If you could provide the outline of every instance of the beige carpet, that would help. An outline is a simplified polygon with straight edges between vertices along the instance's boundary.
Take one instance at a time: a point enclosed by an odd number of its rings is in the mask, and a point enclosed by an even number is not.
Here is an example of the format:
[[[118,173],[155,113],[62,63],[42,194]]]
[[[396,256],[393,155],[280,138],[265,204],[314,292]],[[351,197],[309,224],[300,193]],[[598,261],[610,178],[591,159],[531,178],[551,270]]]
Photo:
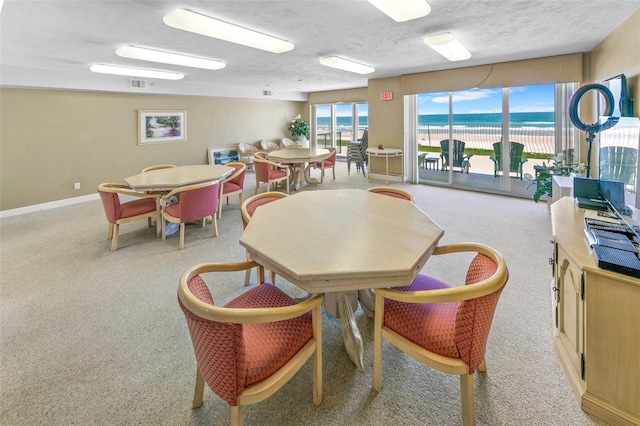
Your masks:
[[[0,220],[1,269],[0,308],[0,425],[228,425],[229,407],[206,388],[203,407],[192,411],[191,403],[196,367],[188,331],[176,299],[177,279],[186,268],[200,262],[244,260],[245,253],[238,241],[242,231],[237,198],[224,206],[217,239],[211,237],[210,228],[189,227],[184,250],[179,251],[177,237],[159,241],[143,221],[122,226],[118,250],[111,253],[106,239],[107,225],[100,200]],[[471,240],[487,244],[503,252],[510,270],[510,279],[500,299],[488,343],[486,375],[475,375],[476,422],[480,425],[585,425],[602,424],[581,411],[553,351],[550,293],[552,244],[547,206],[527,200],[419,185],[393,184],[413,192],[418,206],[446,231],[441,244]],[[365,342],[365,373],[358,372],[343,349],[339,319],[323,316],[323,357],[324,401],[319,408],[312,403],[310,362],[274,397],[244,409],[245,425],[461,425],[459,379],[428,369],[385,343],[383,350],[382,392],[372,391],[372,323],[360,308],[355,314]],[[344,163],[338,163],[337,179],[304,191],[368,187],[385,183],[366,179],[353,171],[348,177]],[[428,261],[423,272],[458,283],[467,264],[435,257]],[[218,302],[244,291],[242,275],[221,282],[214,291]],[[245,197],[254,193],[254,175],[246,175]],[[278,284],[294,295],[299,292],[293,285],[278,280]],[[310,252],[320,263],[327,253]],[[345,229],[344,239],[361,238]]]

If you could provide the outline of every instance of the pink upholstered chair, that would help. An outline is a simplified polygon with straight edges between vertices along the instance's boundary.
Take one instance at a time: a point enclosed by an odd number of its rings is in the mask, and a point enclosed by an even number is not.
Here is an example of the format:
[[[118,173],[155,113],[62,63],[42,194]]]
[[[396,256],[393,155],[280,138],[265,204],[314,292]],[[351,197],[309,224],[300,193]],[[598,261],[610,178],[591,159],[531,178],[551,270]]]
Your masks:
[[[379,187],[373,187],[368,189],[369,192],[377,193],[383,195],[389,196],[406,200],[410,201],[415,204],[415,199],[413,195],[409,192],[398,188],[385,186]]]
[[[178,293],[179,304],[184,313],[192,340],[197,364],[197,370],[193,408],[202,406],[205,381],[214,393],[230,405],[232,425],[242,425],[242,407],[262,401],[277,392],[312,357],[312,372],[313,400],[316,406],[322,403],[322,347],[321,324],[322,296],[318,295],[298,304],[281,290],[261,279],[259,284],[222,306],[216,306],[209,287],[214,290],[221,283],[214,281],[225,273],[258,267],[262,278],[264,270],[254,262],[210,263],[197,265],[187,270],[180,279]]]
[[[218,219],[221,218],[222,206],[222,201],[223,197],[226,197],[227,205],[229,204],[229,196],[237,194],[239,197],[239,205],[242,205],[242,199],[244,180],[247,166],[241,162],[229,162],[224,165],[236,169],[230,175],[221,182],[218,209]]]
[[[265,153],[257,153],[254,157],[254,166],[256,179],[255,194],[258,193],[260,182],[263,182],[267,184],[267,191],[270,191],[272,185],[284,181],[286,188],[287,194],[289,193],[290,179],[290,170],[288,166],[278,164],[267,159]]]
[[[217,180],[203,183],[185,186],[174,189],[161,197],[162,233],[163,240],[166,239],[166,222],[180,223],[180,236],[179,249],[184,249],[184,235],[185,223],[202,219],[202,226],[205,227],[207,217],[211,216],[213,238],[218,235],[216,216],[219,200],[219,188],[220,184]],[[179,197],[178,203],[170,204],[168,200],[174,195]]]
[[[125,223],[147,218],[159,217],[159,209],[157,201],[158,195],[152,194],[144,194],[133,191],[128,186],[114,183],[103,183],[98,186],[98,192],[101,198],[109,226],[107,237],[111,242],[111,251],[115,251],[117,247],[119,232],[119,225]],[[120,195],[124,195],[139,198],[136,200],[121,203],[120,199]]]
[[[329,157],[323,160],[311,164],[315,168],[321,168],[321,184],[323,181],[326,169],[332,169],[333,175],[333,180],[335,180],[335,171],[336,153],[336,149],[332,147],[326,149],[331,152]]]
[[[486,345],[495,309],[502,290],[508,279],[508,272],[504,259],[496,250],[484,245],[472,243],[461,243],[436,248],[434,255],[467,252],[477,253],[468,267],[465,285],[454,287],[437,279],[419,274],[410,286],[375,290],[374,352],[373,367],[373,388],[378,392],[381,386],[382,344],[383,338],[418,361],[443,372],[460,376],[463,422],[465,426],[474,424],[473,378],[475,370],[486,371],[485,356]]]
[[[279,192],[267,192],[263,193],[257,194],[246,199],[241,205],[241,217],[243,225],[243,229],[246,228],[257,208],[262,205],[275,201],[288,196],[287,194]],[[250,276],[250,269],[247,269],[245,277],[245,286],[249,286]],[[275,273],[271,272],[270,277],[272,283],[275,283]],[[247,254],[247,260],[250,260],[248,253]]]

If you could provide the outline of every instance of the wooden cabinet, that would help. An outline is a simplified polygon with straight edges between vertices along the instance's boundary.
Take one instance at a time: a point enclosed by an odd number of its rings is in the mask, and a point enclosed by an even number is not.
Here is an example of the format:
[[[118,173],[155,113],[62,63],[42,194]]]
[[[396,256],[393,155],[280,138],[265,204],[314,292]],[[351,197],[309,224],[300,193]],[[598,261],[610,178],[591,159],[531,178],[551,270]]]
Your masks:
[[[553,285],[555,326],[554,346],[569,382],[583,410],[613,425],[640,425],[640,279],[600,269],[584,235],[584,221],[585,211],[576,206],[573,198],[564,197],[550,207],[555,248],[554,277]],[[636,223],[640,218],[640,211],[634,210]]]

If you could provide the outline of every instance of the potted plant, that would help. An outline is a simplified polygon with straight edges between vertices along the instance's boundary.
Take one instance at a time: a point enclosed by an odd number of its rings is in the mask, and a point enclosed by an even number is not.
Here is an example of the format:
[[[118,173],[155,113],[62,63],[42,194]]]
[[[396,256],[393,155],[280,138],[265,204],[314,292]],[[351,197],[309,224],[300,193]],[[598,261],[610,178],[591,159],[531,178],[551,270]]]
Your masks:
[[[308,122],[304,121],[299,114],[291,121],[288,128],[290,133],[292,137],[298,138],[300,140],[304,140],[308,135],[310,130],[310,126]]]

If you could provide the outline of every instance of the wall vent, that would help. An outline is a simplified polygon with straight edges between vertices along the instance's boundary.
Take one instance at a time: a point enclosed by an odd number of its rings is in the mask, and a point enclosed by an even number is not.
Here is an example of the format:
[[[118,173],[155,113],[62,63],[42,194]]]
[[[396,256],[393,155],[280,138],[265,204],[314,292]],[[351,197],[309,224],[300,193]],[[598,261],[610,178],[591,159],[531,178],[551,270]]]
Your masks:
[[[272,92],[271,91],[263,90],[263,96],[271,96],[272,94]]]
[[[146,87],[147,82],[143,80],[139,80],[131,79],[129,81],[129,87],[132,88],[141,89],[145,89]]]

